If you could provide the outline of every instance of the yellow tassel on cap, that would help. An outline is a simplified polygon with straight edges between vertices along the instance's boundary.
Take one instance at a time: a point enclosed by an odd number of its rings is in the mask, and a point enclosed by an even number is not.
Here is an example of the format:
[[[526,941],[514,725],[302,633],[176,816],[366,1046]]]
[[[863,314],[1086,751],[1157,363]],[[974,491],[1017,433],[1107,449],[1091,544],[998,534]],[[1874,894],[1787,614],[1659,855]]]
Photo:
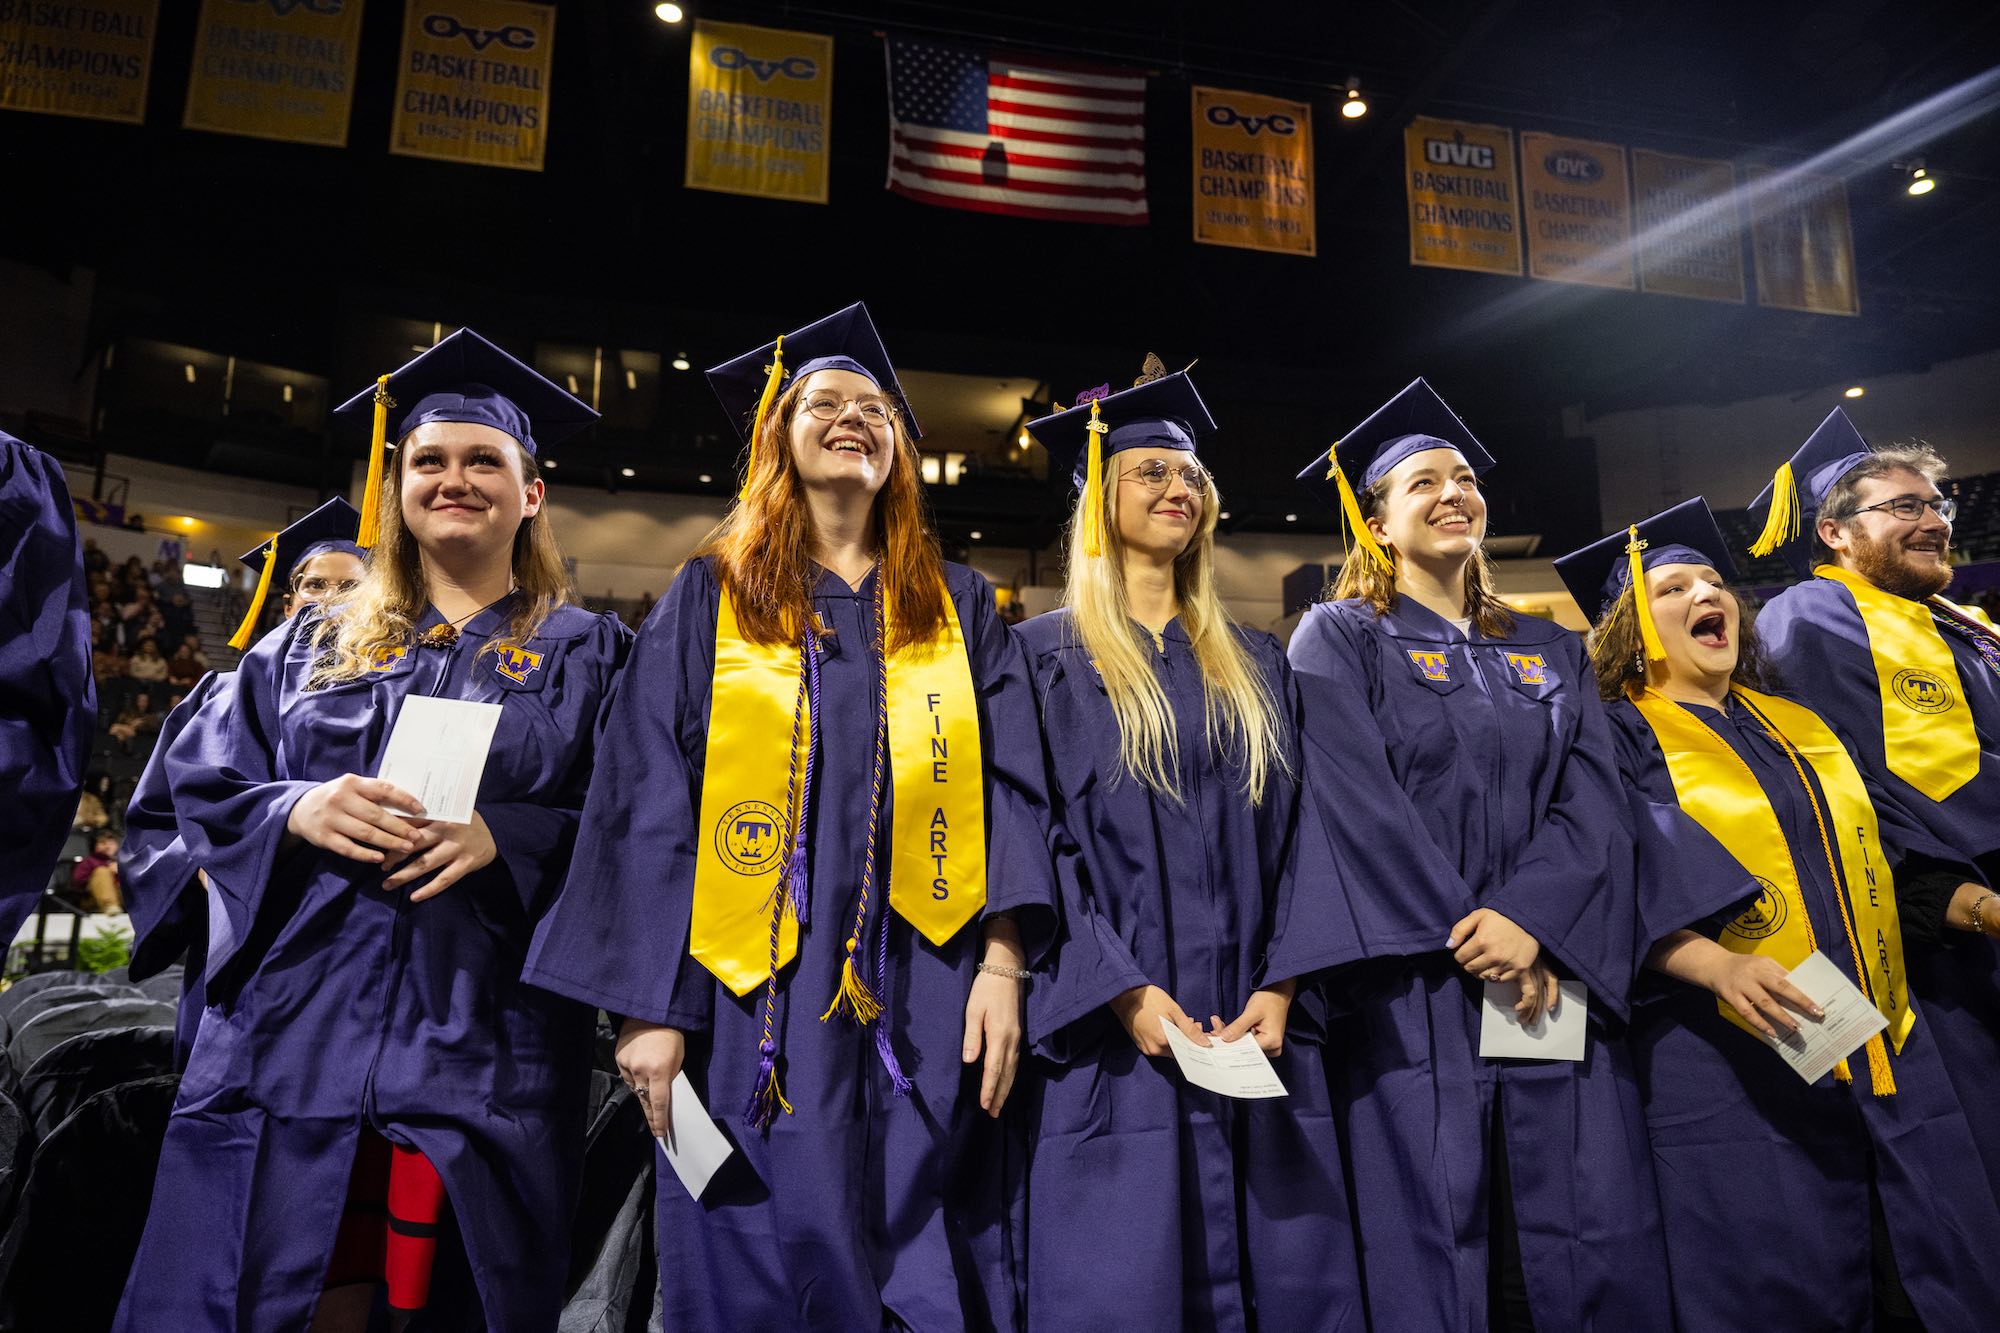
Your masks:
[[[1328,450],[1329,469],[1327,479],[1335,481],[1345,522],[1364,558],[1372,560],[1386,572],[1393,572],[1393,561],[1376,539],[1361,514],[1357,498],[1337,460],[1337,443]]]
[[[764,424],[784,378],[781,334],[776,341],[772,363],[767,368],[767,379],[754,414],[750,437],[750,457],[747,463],[744,481],[738,500],[748,499],[756,473],[757,452]]]
[[[1801,522],[1801,511],[1791,463],[1787,461],[1776,470],[1772,486],[1772,500],[1764,528],[1748,549],[1751,556],[1766,557],[1798,536]]]
[[[1105,544],[1104,492],[1102,441],[1110,428],[1102,421],[1098,399],[1091,402],[1091,418],[1086,427],[1089,437],[1082,503],[1084,517],[1082,538],[1084,554],[1089,557],[1101,557]]]
[[[254,638],[255,630],[268,597],[278,559],[278,544],[275,536],[265,550],[263,568],[252,596],[246,616],[237,630],[228,641],[229,645],[240,652],[247,650]]]
[[[1628,527],[1629,540],[1626,548],[1629,562],[1629,578],[1646,658],[1653,662],[1665,661],[1667,654],[1653,618],[1646,590],[1642,553],[1650,544],[1639,538],[1637,525]]]
[[[396,405],[386,390],[391,375],[378,376],[373,402],[374,408],[369,463],[356,544],[368,550],[378,544],[380,537],[381,492],[384,478],[388,410]]]

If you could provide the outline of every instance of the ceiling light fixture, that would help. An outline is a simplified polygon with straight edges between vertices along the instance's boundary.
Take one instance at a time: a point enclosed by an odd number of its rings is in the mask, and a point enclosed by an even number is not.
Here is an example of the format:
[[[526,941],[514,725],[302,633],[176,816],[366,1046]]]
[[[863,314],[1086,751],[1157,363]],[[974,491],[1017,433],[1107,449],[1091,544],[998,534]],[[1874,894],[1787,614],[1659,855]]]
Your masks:
[[[1855,399],[1864,396],[1866,389],[1862,386],[1857,385],[1851,386],[1844,390],[1843,396],[1850,399]]]
[[[1350,77],[1345,84],[1345,97],[1339,110],[1342,117],[1350,120],[1362,118],[1368,114],[1370,105],[1361,91],[1359,77]]]
[[[628,467],[620,468],[620,475],[626,478],[632,478],[636,476],[636,472],[634,468]]]
[[[707,473],[703,473],[698,475],[698,483],[706,485],[712,483],[713,479],[712,474]]]
[[[655,5],[654,12],[657,18],[665,24],[679,24],[685,19],[685,11],[681,5],[672,3],[660,3]]]
[[[1930,193],[1936,188],[1937,179],[1929,174],[1922,160],[1918,159],[1908,165],[1909,180],[1907,186],[1907,193],[1913,196],[1920,196]]]
[[[671,368],[680,372],[685,372],[691,369],[691,362],[686,352],[679,352],[670,362]]]

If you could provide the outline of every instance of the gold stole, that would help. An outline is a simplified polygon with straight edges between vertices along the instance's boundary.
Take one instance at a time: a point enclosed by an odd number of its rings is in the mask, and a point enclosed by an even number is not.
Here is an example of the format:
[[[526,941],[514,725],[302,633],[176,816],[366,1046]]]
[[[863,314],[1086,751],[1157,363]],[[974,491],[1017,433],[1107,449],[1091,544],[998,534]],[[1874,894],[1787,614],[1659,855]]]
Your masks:
[[[1859,968],[1860,986],[1888,1021],[1890,1037],[1899,1053],[1913,1025],[1891,869],[1879,858],[1878,820],[1858,770],[1839,739],[1817,715],[1802,706],[1735,685],[1731,692],[1790,757],[1815,818],[1821,846],[1837,887],[1835,903]],[[1792,969],[1817,948],[1792,852],[1767,795],[1746,763],[1712,727],[1650,688],[1633,701],[1659,741],[1681,808],[1714,837],[1758,880],[1764,891],[1755,904],[1723,930],[1720,942],[1732,952],[1764,955]],[[1867,1045],[1873,1089],[1880,1096],[1895,1090],[1880,1034]],[[1825,812],[1814,798],[1800,761],[1810,766],[1825,798]],[[1717,1001],[1722,1015],[1748,1031],[1754,1031],[1730,1006]],[[1835,1072],[1842,1081],[1850,1079],[1844,1060]]]
[[[1816,568],[1815,575],[1844,585],[1854,598],[1864,625],[1878,684],[1887,767],[1894,775],[1932,800],[1944,801],[1978,774],[1981,754],[1970,706],[1966,703],[1951,650],[1936,626],[1927,602],[1915,601],[1881,590],[1856,573],[1829,564]]]
[[[715,664],[701,796],[689,952],[737,995],[745,995],[796,957],[799,927],[782,884],[795,823],[804,813],[809,721],[799,645],[753,643],[742,636],[727,590],[721,590],[717,612]],[[977,698],[955,605],[945,594],[946,627],[936,643],[893,651],[886,662],[887,731],[894,795],[890,903],[901,916],[933,942],[943,944],[979,912],[986,900],[984,783]]]

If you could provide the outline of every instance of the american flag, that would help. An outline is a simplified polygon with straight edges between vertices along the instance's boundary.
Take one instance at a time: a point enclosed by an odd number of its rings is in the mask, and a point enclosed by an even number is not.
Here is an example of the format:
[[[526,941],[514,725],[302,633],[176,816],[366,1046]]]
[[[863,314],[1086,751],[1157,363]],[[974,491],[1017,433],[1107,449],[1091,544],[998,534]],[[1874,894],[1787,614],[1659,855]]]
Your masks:
[[[943,206],[1020,216],[1140,226],[1147,221],[1143,126],[1145,76],[1137,71],[1036,58],[1016,60],[1000,52],[891,35],[886,40],[890,87],[891,155],[888,188],[912,198]]]

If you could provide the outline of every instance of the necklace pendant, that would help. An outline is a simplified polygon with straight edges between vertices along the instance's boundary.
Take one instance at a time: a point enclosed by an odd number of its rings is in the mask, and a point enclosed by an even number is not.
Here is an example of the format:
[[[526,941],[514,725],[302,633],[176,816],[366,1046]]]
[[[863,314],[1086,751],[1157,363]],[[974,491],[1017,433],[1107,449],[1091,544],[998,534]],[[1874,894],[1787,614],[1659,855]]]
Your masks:
[[[420,641],[423,647],[447,648],[455,644],[459,637],[459,632],[456,626],[446,623],[433,626],[424,632]]]

